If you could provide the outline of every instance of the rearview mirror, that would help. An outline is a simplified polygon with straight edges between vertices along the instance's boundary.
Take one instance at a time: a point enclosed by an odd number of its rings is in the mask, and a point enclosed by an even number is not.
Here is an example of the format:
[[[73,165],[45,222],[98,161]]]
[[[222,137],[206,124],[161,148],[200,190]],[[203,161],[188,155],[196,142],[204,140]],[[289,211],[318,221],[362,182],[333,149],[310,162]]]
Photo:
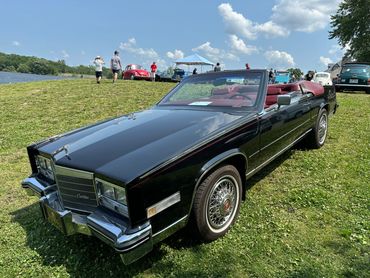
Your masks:
[[[281,105],[290,105],[291,101],[291,96],[289,95],[278,95],[277,100],[278,107],[280,108]]]

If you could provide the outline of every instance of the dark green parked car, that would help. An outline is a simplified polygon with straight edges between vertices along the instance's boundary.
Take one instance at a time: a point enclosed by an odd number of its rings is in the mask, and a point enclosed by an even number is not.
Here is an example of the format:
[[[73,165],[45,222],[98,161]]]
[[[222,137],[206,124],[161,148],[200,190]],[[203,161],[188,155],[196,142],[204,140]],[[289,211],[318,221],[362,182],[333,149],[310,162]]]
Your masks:
[[[338,79],[338,83],[336,85],[336,90],[339,91],[347,90],[358,91],[364,91],[369,94],[370,92],[370,63],[365,62],[363,63],[355,62],[353,63],[347,63],[342,66],[342,69]]]

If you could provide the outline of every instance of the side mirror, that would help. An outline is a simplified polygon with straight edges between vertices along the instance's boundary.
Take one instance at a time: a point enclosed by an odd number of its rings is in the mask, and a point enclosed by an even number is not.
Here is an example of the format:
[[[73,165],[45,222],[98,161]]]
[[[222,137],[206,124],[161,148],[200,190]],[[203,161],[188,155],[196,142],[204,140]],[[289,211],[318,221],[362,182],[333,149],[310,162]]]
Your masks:
[[[278,94],[277,99],[278,108],[280,108],[280,106],[285,105],[290,105],[291,101],[291,96],[289,95],[279,95]]]

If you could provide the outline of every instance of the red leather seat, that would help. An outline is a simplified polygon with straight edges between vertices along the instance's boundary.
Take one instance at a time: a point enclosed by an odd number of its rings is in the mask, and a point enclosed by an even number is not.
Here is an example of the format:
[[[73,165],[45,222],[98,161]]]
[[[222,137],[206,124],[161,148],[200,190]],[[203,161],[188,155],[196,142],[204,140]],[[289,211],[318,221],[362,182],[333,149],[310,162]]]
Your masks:
[[[277,95],[282,93],[282,92],[281,88],[277,87],[268,86],[267,91],[267,95]]]

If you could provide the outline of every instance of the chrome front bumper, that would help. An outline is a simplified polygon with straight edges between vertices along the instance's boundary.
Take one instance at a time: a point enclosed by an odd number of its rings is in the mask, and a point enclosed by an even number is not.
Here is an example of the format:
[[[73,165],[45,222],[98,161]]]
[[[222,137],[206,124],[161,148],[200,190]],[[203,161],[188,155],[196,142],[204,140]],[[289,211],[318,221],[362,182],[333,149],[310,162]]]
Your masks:
[[[66,235],[70,235],[78,233],[95,236],[114,248],[119,253],[124,264],[129,264],[137,260],[142,257],[153,249],[152,228],[148,221],[142,225],[134,227],[130,227],[128,221],[123,218],[115,216],[106,209],[98,207],[93,213],[87,215],[74,212],[64,209],[60,202],[56,185],[46,186],[42,184],[34,177],[26,178],[22,183],[22,187],[27,190],[28,194],[40,197],[39,204],[44,218],[51,223]]]
[[[350,83],[346,84],[342,83],[338,83],[334,85],[337,87],[349,88],[353,87],[354,88],[359,87],[366,88],[370,88],[370,85],[362,84]]]

